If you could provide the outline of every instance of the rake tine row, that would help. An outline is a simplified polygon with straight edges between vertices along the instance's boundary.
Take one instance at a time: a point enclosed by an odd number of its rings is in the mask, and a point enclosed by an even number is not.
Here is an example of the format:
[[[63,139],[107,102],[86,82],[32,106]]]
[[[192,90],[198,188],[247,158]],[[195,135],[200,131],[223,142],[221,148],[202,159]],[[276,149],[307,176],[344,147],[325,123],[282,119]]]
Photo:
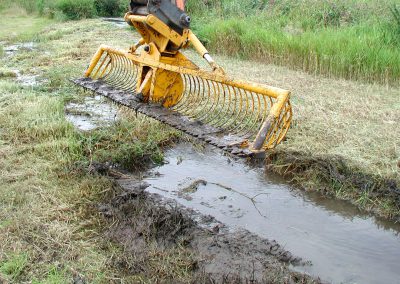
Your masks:
[[[208,143],[240,157],[247,157],[254,156],[254,153],[244,148],[234,145],[236,141],[239,141],[243,138],[233,135],[224,135],[220,129],[203,124],[199,121],[195,121],[181,114],[154,104],[145,104],[135,99],[131,94],[124,91],[118,90],[110,86],[103,81],[99,80],[93,80],[89,78],[82,78],[73,80],[74,83],[81,86],[86,90],[102,95],[110,99],[114,102],[118,104],[129,108],[171,126]]]
[[[243,88],[231,85],[227,82],[223,82],[186,73],[174,73],[182,77],[184,86],[183,93],[176,105],[170,108],[172,111],[215,128],[221,133],[228,133],[236,137],[239,137],[241,141],[254,139],[258,131],[266,120],[269,113],[274,104],[274,98]],[[130,97],[136,94],[140,64],[129,58],[117,53],[105,52],[97,63],[96,68],[92,71],[91,78],[96,79],[100,79],[117,90],[121,90],[127,92]],[[291,120],[292,112],[289,101],[287,101],[280,114],[275,120],[268,133],[264,148],[272,148],[282,140],[285,135]],[[203,139],[212,144],[218,144],[215,139],[207,137]],[[166,121],[167,124],[174,122]]]

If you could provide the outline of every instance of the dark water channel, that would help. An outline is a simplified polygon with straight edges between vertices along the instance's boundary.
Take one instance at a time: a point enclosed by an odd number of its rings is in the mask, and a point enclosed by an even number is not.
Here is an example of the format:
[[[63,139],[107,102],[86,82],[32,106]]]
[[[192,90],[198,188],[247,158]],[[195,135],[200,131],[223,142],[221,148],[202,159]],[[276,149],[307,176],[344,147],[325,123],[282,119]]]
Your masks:
[[[218,150],[207,146],[205,150],[195,150],[191,144],[183,144],[166,152],[167,164],[153,169],[145,180],[152,185],[147,190],[172,199],[185,206],[193,208],[204,214],[209,214],[233,228],[241,227],[266,238],[275,240],[294,254],[312,262],[312,265],[293,267],[293,269],[321,277],[322,280],[337,283],[400,283],[400,225],[386,220],[382,220],[363,213],[349,203],[326,198],[317,193],[308,193],[293,189],[283,181],[264,172],[262,168],[251,167],[242,160],[232,161]]]

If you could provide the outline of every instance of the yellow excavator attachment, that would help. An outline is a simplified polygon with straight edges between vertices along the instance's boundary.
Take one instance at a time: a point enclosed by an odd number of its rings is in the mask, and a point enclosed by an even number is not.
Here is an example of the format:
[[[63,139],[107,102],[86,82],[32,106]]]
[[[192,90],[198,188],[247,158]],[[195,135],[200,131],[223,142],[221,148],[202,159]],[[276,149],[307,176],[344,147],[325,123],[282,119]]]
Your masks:
[[[291,123],[292,115],[289,91],[269,86],[232,79],[226,75],[223,69],[218,66],[198,39],[185,25],[181,26],[183,18],[187,25],[190,20],[183,11],[165,1],[157,0],[148,2],[144,15],[138,15],[131,11],[125,15],[125,20],[137,29],[143,38],[128,50],[123,50],[101,45],[91,61],[84,78],[73,80],[76,84],[110,98],[114,101],[129,107],[235,154],[242,156],[249,156],[265,152],[265,150],[273,148],[283,140]],[[178,50],[187,47],[191,44],[197,51],[211,66],[211,71],[200,69]],[[171,10],[180,13],[178,24],[171,23]],[[166,13],[169,21],[162,20]]]

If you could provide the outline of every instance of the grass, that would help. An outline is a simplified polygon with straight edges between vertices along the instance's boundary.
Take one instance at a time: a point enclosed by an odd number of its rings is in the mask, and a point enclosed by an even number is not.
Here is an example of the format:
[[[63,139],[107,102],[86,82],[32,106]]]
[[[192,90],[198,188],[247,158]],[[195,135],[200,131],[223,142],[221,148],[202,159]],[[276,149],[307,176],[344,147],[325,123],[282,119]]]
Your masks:
[[[26,254],[22,253],[20,254],[10,256],[6,261],[4,261],[0,266],[0,272],[5,275],[6,275],[6,278],[11,279],[16,279],[22,272],[27,264],[28,260],[28,258]]]
[[[79,76],[99,43],[86,38],[111,37],[116,33],[109,25],[100,24],[94,31],[93,25],[100,23],[91,21],[66,25],[45,19],[48,24],[44,28],[34,25],[23,28],[18,27],[19,21],[30,22],[24,12],[19,17],[15,10],[13,15],[1,14],[2,23],[16,20],[10,28],[14,33],[11,38],[8,32],[2,32],[0,39],[6,45],[23,40],[35,40],[35,50],[22,49],[12,56],[1,57],[2,75],[17,69],[26,74],[38,74],[47,80],[43,85],[32,87],[24,87],[18,84],[13,77],[7,76],[0,77],[0,189],[0,282],[65,283],[81,279],[90,283],[108,283],[117,279],[123,280],[132,276],[124,274],[119,266],[112,262],[115,255],[123,253],[119,247],[105,240],[101,233],[107,226],[107,222],[100,218],[95,206],[113,191],[113,184],[105,177],[89,174],[90,165],[95,162],[119,163],[131,168],[143,167],[147,163],[156,163],[162,160],[162,148],[175,140],[179,133],[158,123],[145,118],[135,119],[134,114],[124,113],[124,118],[116,125],[87,133],[80,133],[65,119],[64,106],[69,100],[80,100],[85,94],[67,81],[69,77]],[[174,262],[165,262],[165,270],[176,270]],[[150,272],[141,276],[144,282],[153,277]],[[162,250],[170,254],[181,253],[178,249],[174,251]]]
[[[2,11],[2,15],[7,15],[7,17],[0,17],[0,24],[2,28],[0,30],[0,37],[2,41],[15,42],[22,42],[32,40],[38,32],[47,26],[54,22],[54,21],[48,18],[38,17],[29,17],[29,21],[26,20],[28,13],[23,9],[17,6],[10,8]],[[2,51],[3,48],[0,48],[0,59],[3,52]]]
[[[236,56],[247,59],[261,59],[267,62],[287,66],[294,69],[300,69],[310,73],[356,80],[386,84],[398,84],[400,76],[400,40],[398,13],[400,7],[392,0],[378,1],[374,0],[364,1],[357,0],[347,1],[334,1],[326,0],[322,1],[308,0],[286,1],[188,1],[189,12],[193,14],[194,22],[193,28],[212,51],[231,56]]]
[[[115,17],[122,17],[127,11],[129,2],[122,0],[19,0],[15,1],[9,0],[3,0],[0,4],[0,10],[25,10],[29,15],[36,14],[60,20],[74,20],[88,18],[93,18],[98,16]]]

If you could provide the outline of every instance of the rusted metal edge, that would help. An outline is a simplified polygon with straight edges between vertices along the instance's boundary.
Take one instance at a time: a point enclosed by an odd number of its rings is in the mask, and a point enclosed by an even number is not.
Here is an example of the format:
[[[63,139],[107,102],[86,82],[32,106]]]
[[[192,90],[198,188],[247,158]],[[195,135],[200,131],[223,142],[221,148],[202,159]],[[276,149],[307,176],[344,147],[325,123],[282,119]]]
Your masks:
[[[70,80],[75,84],[80,86],[87,90],[97,93],[110,99],[116,103],[127,107],[138,112],[169,125],[190,135],[208,143],[234,155],[241,157],[255,157],[255,154],[248,149],[239,147],[240,143],[245,140],[244,138],[236,135],[226,135],[219,129],[194,120],[173,110],[167,109],[159,105],[140,102],[133,94],[122,91],[108,85],[103,81],[84,77]],[[263,153],[257,153],[258,158],[263,156]]]

